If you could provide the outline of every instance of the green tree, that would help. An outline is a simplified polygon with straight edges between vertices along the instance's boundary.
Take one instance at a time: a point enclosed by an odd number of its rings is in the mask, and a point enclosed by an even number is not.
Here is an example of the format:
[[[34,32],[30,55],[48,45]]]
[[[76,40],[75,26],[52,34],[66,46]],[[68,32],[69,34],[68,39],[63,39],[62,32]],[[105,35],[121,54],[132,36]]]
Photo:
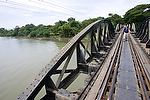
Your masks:
[[[113,15],[113,13],[109,13],[108,16],[112,17]]]
[[[64,21],[58,20],[60,21],[56,22],[54,27],[53,30],[54,33],[57,34],[59,33],[59,29],[61,28],[58,28],[62,26],[66,23],[68,22]]]
[[[16,26],[14,30],[12,35],[15,36],[17,36],[20,28],[18,27],[20,26]]]
[[[71,17],[70,18],[69,17],[67,21],[70,22],[75,21],[75,18]]]
[[[5,28],[0,28],[0,36],[4,36],[5,34],[4,35]]]
[[[118,23],[123,24],[124,22],[123,23],[123,18],[117,14],[108,13],[110,14],[107,14],[111,17],[105,18],[111,21],[114,26],[115,27]]]
[[[74,27],[81,28],[81,23],[77,21],[74,20],[69,23],[70,27]]]
[[[105,18],[103,17],[96,17],[98,18],[94,18],[90,19],[92,18],[84,20],[82,22],[82,29],[83,29],[90,24],[98,20],[101,20]]]
[[[30,32],[29,36],[32,37],[36,37],[37,32],[35,31],[31,31],[33,32]]]
[[[42,34],[46,37],[49,37],[50,35],[49,31],[46,31]]]
[[[135,23],[136,27],[140,25],[142,21],[143,22],[146,18],[149,18],[150,16],[150,11],[149,10],[145,11],[145,9],[150,8],[150,4],[140,4],[142,5],[138,5],[133,8],[129,10],[125,13],[124,18],[125,23]]]
[[[65,23],[65,24],[59,27],[59,34],[63,37],[69,37],[72,31],[72,30],[69,24],[67,23]]]

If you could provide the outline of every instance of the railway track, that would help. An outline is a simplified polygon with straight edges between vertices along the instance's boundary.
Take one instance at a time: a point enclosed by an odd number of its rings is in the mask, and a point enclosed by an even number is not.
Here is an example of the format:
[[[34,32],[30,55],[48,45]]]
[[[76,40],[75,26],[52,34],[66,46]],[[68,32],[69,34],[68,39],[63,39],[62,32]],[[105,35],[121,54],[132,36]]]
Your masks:
[[[142,100],[150,100],[150,76],[144,64],[138,51],[136,48],[136,47],[133,43],[131,38],[129,36],[130,43],[129,41],[130,45],[130,46],[133,58],[134,66],[136,71],[136,75],[137,77],[140,90],[140,95],[141,93]]]
[[[137,100],[137,98],[140,100],[150,100],[150,76],[143,62],[141,57],[140,56],[139,52],[137,51],[136,47],[133,42],[133,41],[130,37],[130,35],[129,34],[128,41],[125,42],[124,43],[122,37],[124,36],[120,36],[120,38],[115,50],[114,54],[106,74],[98,94],[96,98],[98,100],[119,100],[118,98],[124,99],[127,98],[131,100],[135,99]],[[134,78],[135,80],[132,84],[131,82],[133,81],[128,81],[126,85],[126,82],[124,82],[124,86],[126,86],[124,90],[125,90],[132,95],[132,91],[133,92],[133,96],[129,96],[126,98],[127,93],[126,95],[124,91],[124,94],[125,98],[123,97],[119,97],[120,93],[116,93],[117,91],[120,92],[118,88],[116,87],[120,87],[119,88],[123,85],[118,86],[119,82],[116,81],[118,81],[117,77],[120,75],[121,76],[121,74],[123,70],[119,71],[119,67],[121,67],[122,66],[121,61],[123,60],[120,60],[122,56],[120,55],[124,55],[122,50],[123,48],[123,44],[125,44],[125,43],[129,45],[130,49],[129,48],[132,62],[131,65],[133,64],[133,69],[132,74],[135,73],[131,77],[133,76],[133,80]],[[129,79],[118,79],[121,80],[130,80],[130,79],[130,77],[126,76],[125,76],[126,74],[122,75],[125,77],[128,77]],[[126,69],[126,72],[130,72],[131,71]],[[134,86],[135,84],[134,88],[131,86],[129,86],[133,84]],[[127,66],[124,66],[121,68],[125,67]],[[134,95],[135,93],[135,97],[134,99]],[[131,67],[130,69],[132,69]]]
[[[149,61],[143,54],[142,50],[139,51],[139,45],[136,49],[134,38],[130,34],[127,42],[123,42],[123,35],[119,33],[121,33],[121,26],[119,26],[115,33],[112,24],[109,20],[99,20],[89,25],[69,41],[51,61],[45,66],[27,87],[19,96],[16,100],[33,100],[38,94],[42,88],[45,88],[45,95],[40,99],[45,100],[54,100],[52,99],[60,100],[64,99],[75,100],[121,100],[150,100],[150,65]],[[71,92],[66,89],[76,80],[80,73],[88,74],[88,76],[85,80],[85,88],[80,88]],[[69,63],[71,60],[73,53],[77,53],[75,58],[77,63],[71,70],[69,67]],[[58,78],[56,82],[52,79],[54,75],[58,75]],[[88,36],[87,42],[84,44],[83,39]],[[134,28],[133,33],[136,32]],[[143,57],[145,59],[142,61]]]

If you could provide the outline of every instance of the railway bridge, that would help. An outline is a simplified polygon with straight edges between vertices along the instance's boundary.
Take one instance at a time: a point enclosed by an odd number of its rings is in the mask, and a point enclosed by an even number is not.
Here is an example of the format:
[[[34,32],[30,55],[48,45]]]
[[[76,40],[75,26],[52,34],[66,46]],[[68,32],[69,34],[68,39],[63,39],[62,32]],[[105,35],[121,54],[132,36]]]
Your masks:
[[[124,42],[122,38],[123,36],[122,31],[123,25],[118,24],[114,30],[112,23],[108,20],[104,19],[105,20],[99,20],[89,25],[79,33],[70,40],[60,51],[39,73],[33,80],[18,97],[17,100],[34,100],[40,91],[44,88],[45,95],[40,98],[42,100],[150,100],[150,17],[144,21],[139,28],[135,29],[134,23],[129,25],[131,32],[128,36],[128,40]],[[73,92],[66,89],[82,74],[86,74],[87,76],[84,81],[85,87],[79,88]],[[76,65],[71,65],[69,64],[74,56]],[[53,78],[53,75],[57,77],[55,81]],[[80,84],[75,84],[77,85],[80,87]]]

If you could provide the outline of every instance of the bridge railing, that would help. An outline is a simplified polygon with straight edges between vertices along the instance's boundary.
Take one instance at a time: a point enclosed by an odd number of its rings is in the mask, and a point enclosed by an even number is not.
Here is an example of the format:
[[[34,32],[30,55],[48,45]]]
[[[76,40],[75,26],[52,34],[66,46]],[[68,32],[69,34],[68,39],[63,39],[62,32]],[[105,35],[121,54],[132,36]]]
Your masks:
[[[141,43],[146,43],[146,48],[150,48],[150,18],[147,18],[147,19],[143,21],[139,28],[137,30],[136,35],[139,39]]]
[[[111,40],[115,35],[114,29],[113,26],[110,21],[105,19],[106,20],[99,20],[89,25],[79,33],[70,40],[60,51],[48,64],[44,67],[34,79],[25,89],[19,96],[17,99],[18,100],[33,100],[45,85],[46,94],[42,99],[55,99],[58,93],[61,89],[67,89],[67,88],[78,76],[81,72],[88,73],[91,73],[92,71],[91,69],[90,72],[89,72],[90,64],[93,60],[97,63],[96,67],[94,67],[95,70],[98,69],[97,64],[98,66],[101,62],[99,59],[102,55],[101,51],[105,51],[105,52],[109,49],[108,47],[110,46]],[[72,56],[75,51],[76,53],[77,66],[75,68],[71,69],[67,69],[69,63]],[[53,81],[52,76],[54,75],[57,74],[59,75],[57,81],[55,82]],[[81,41],[86,37],[88,37],[86,44]],[[65,73],[69,73],[68,76],[67,75],[64,79],[63,77]],[[59,68],[62,64],[63,62],[63,68]]]

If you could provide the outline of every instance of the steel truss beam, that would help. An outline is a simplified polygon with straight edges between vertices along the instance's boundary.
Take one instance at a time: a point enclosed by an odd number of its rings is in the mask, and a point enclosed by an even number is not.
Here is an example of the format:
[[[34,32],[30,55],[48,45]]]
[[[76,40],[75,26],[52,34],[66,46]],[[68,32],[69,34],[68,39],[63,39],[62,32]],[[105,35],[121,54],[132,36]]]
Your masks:
[[[146,43],[146,48],[150,48],[150,18],[149,18],[145,20],[144,20],[138,29],[136,33],[136,35],[140,40],[141,43]]]
[[[112,24],[109,20],[103,19],[105,20],[99,20],[89,25],[79,33],[70,40],[60,51],[47,65],[43,68],[31,83],[19,96],[17,99],[18,100],[33,100],[42,88],[45,86],[46,91],[46,95],[43,98],[41,97],[43,100],[53,98],[54,100],[58,94],[60,97],[59,92],[63,89],[67,89],[68,86],[79,76],[81,72],[86,73],[90,75],[89,73],[99,67],[100,62],[100,57],[102,57],[101,51],[104,51],[104,48],[108,48],[109,45],[108,44],[112,43],[111,40],[115,35],[114,29]],[[71,69],[67,69],[73,54],[73,53],[77,53],[75,54],[76,56],[77,65],[75,68]],[[58,78],[56,82],[55,83],[52,79],[52,76],[58,74]],[[87,36],[88,34],[88,38],[86,43],[84,43],[82,42],[83,38]],[[97,65],[94,65],[90,64],[94,59],[97,63]],[[65,73],[69,73],[68,74],[65,78],[64,75]],[[60,68],[60,66],[64,63],[63,68]],[[71,92],[66,92],[69,93]]]

